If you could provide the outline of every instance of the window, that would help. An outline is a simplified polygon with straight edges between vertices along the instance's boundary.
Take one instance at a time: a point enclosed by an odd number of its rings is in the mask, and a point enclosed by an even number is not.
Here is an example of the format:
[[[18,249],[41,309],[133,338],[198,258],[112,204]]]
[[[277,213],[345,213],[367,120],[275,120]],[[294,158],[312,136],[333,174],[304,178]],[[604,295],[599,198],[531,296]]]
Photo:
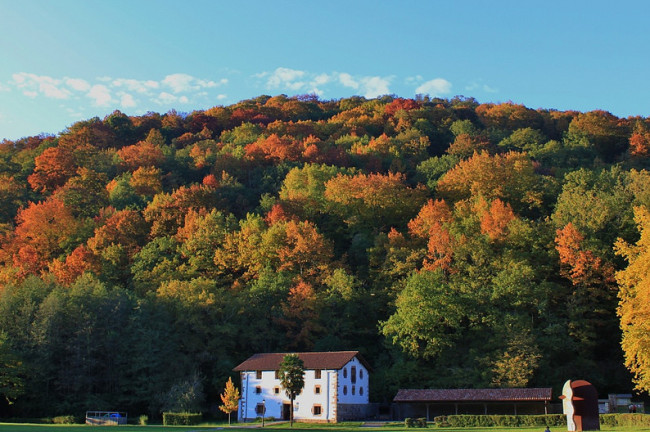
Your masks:
[[[352,388],[352,392],[351,390],[352,395],[355,395],[355,387],[353,384]]]
[[[314,378],[317,379],[321,379],[321,371],[320,369],[316,369],[314,372]]]
[[[359,378],[362,379],[363,379],[363,369],[360,369],[359,372]]]
[[[356,382],[356,368],[355,366],[351,366],[351,382],[354,383]]]
[[[321,387],[320,385],[316,385],[314,388],[314,393],[317,394],[321,394]]]
[[[343,386],[343,394],[346,395],[347,395],[347,386]]]
[[[257,403],[255,410],[256,414],[260,416],[264,415],[265,413],[265,407],[263,403]]]
[[[257,370],[256,373],[256,379],[262,379],[262,372],[261,370]]]
[[[280,387],[276,387],[278,386],[274,387],[273,392],[274,390],[274,394],[279,394],[280,392]]]
[[[276,370],[275,373],[275,379],[280,379],[279,372],[279,370]]]
[[[261,386],[256,386],[255,389],[255,393],[257,394],[261,394],[262,390],[261,391]]]
[[[363,387],[360,387],[359,390],[359,395],[363,395]]]
[[[315,404],[314,406],[313,404],[312,411],[313,415],[321,415],[322,413],[322,409],[321,405],[319,405]]]
[[[347,378],[347,370],[345,367],[343,370],[343,377],[346,378]]]

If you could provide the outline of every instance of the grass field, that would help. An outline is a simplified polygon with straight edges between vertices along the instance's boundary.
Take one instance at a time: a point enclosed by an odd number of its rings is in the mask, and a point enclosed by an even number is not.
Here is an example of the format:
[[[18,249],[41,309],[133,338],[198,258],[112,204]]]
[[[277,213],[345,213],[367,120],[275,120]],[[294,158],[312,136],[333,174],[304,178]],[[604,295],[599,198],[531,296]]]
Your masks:
[[[16,424],[0,423],[0,432],[109,432],[113,430],[117,432],[159,432],[192,431],[199,432],[218,431],[222,430],[228,432],[252,432],[250,427],[243,427],[211,424],[198,426],[162,426],[158,425],[144,426],[134,426],[130,425],[120,426],[57,425]],[[332,425],[316,425],[296,424],[291,429],[287,423],[279,425],[270,425],[265,428],[277,432],[390,432],[403,431],[416,432],[420,429],[408,429],[398,424],[394,424],[374,428],[362,427],[358,424]],[[513,432],[517,431],[544,432],[544,427],[513,427],[507,428],[503,427],[483,428],[458,428],[446,427],[442,428],[430,427],[429,430],[436,430],[450,432]],[[617,432],[650,431],[650,428],[628,428],[618,427],[616,428],[602,428],[601,432]],[[554,427],[551,432],[564,432],[566,428]]]

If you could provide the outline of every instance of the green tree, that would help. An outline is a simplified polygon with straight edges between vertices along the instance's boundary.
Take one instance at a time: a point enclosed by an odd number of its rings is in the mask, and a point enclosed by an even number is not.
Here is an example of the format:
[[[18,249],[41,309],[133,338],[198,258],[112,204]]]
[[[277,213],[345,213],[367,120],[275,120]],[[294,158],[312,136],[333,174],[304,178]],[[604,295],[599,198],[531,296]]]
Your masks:
[[[9,404],[12,404],[18,397],[24,393],[24,384],[22,376],[23,372],[23,363],[10,348],[8,341],[7,333],[0,332],[0,395],[4,397]]]
[[[304,386],[304,364],[297,354],[289,354],[284,357],[279,368],[279,374],[281,385],[290,401],[291,406],[290,411],[290,423],[293,427],[293,406],[295,398],[302,390]]]
[[[231,378],[229,378],[226,384],[223,394],[219,395],[224,405],[220,405],[219,408],[223,412],[228,414],[229,426],[231,423],[231,413],[238,409],[238,402],[240,398],[240,394],[238,389],[234,385]]]

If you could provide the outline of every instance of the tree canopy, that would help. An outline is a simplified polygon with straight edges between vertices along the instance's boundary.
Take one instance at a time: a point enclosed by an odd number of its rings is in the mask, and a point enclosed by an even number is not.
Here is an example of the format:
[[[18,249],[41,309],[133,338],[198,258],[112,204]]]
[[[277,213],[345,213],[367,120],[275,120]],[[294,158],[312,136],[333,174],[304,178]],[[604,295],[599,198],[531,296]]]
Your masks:
[[[165,407],[215,407],[234,366],[256,352],[288,352],[314,350],[360,350],[372,364],[370,399],[390,402],[399,387],[466,388],[521,386],[559,387],[572,375],[589,380],[604,394],[648,390],[644,291],[647,218],[650,201],[650,120],[642,117],[619,118],[604,111],[579,112],[529,108],[515,103],[481,103],[471,98],[394,97],[321,100],[313,96],[266,96],[188,113],[170,112],[128,116],[120,112],[75,123],[61,134],[0,142],[0,356],[8,366],[0,389],[13,403],[0,402],[0,412],[16,417],[70,414],[105,405],[157,417]]]

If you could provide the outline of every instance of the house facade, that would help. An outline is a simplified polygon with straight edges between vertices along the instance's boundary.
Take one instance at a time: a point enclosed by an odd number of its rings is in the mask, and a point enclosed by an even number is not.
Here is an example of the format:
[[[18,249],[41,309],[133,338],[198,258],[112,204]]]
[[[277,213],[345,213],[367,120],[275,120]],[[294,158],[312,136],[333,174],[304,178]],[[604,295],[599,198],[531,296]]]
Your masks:
[[[294,420],[317,422],[335,422],[367,418],[369,408],[369,365],[357,351],[340,351],[334,352],[282,353],[257,353],[233,369],[241,374],[241,397],[238,412],[238,420],[244,422],[261,417],[289,420],[290,416],[290,401],[281,385],[278,373],[279,367],[286,354],[297,354],[304,364],[304,388],[294,401]]]

